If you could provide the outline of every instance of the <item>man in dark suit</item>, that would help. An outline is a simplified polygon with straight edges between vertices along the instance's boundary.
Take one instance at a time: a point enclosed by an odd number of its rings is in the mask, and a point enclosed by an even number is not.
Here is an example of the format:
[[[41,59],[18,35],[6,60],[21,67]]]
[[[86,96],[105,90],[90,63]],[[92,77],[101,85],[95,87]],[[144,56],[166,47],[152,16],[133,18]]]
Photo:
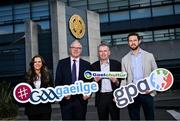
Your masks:
[[[99,120],[109,120],[109,113],[110,115],[112,120],[119,120],[120,116],[120,114],[119,110],[116,106],[115,102],[113,100],[113,91],[117,88],[119,87],[120,82],[119,82],[120,80],[116,78],[103,78],[97,77],[93,79],[98,83],[99,87],[99,91],[97,93],[96,91],[95,101],[95,105],[97,108]],[[121,66],[120,62],[113,60],[109,59],[110,53],[111,55],[108,45],[104,44],[100,44],[98,47],[98,55],[100,60],[92,64],[92,71],[100,71],[104,72],[117,71],[121,71]]]
[[[84,72],[87,70],[90,70],[90,63],[82,59],[80,59],[80,57],[82,50],[82,46],[78,40],[76,40],[72,42],[69,49],[70,57],[63,59],[58,62],[58,64],[56,72],[56,77],[55,82],[56,86],[61,85],[69,85],[74,83],[75,81],[82,80],[85,82],[88,81],[84,76]],[[60,103],[62,118],[62,120],[85,120],[86,116],[88,99],[91,97],[90,96],[76,95],[69,95],[65,97],[64,97],[62,101]]]

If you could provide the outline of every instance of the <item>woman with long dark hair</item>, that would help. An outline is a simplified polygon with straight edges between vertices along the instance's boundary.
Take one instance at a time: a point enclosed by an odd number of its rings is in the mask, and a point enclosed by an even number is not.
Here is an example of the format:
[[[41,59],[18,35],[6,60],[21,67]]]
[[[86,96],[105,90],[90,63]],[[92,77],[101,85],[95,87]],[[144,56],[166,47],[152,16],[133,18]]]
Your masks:
[[[42,88],[53,87],[53,81],[51,76],[49,72],[45,62],[42,56],[38,55],[37,55],[33,57],[29,65],[30,65],[30,67],[25,77],[25,81],[33,87],[31,88],[37,89]],[[28,117],[29,120],[51,120],[51,114],[52,110],[51,107],[51,103],[46,103],[44,104],[42,103],[35,105],[28,103],[27,103],[25,107],[25,113]]]

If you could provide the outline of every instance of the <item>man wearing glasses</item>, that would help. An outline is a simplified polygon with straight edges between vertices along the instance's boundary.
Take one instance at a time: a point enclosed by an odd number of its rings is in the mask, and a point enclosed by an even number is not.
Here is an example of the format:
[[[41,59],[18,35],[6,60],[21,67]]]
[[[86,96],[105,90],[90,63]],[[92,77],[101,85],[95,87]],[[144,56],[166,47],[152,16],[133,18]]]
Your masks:
[[[85,82],[90,81],[86,79],[85,80],[84,73],[86,70],[90,70],[90,63],[80,58],[80,56],[82,52],[82,46],[78,40],[76,40],[72,42],[69,49],[69,57],[61,60],[59,60],[56,72],[56,76],[55,83],[56,86],[60,86],[74,84],[75,81],[82,80]],[[62,101],[60,101],[60,105],[61,109],[62,120],[85,120],[86,116],[88,99],[90,98],[89,96],[77,95],[69,95],[65,97],[64,97]]]

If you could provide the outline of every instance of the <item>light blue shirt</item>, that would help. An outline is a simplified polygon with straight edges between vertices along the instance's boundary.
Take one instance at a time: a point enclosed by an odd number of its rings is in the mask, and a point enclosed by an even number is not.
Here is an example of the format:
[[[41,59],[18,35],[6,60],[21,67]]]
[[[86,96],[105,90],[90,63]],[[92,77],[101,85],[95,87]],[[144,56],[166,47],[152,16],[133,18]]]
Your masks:
[[[106,78],[107,79],[102,79],[101,88],[101,92],[103,93],[108,92],[112,92],[111,80]],[[109,61],[108,59],[108,63],[101,64],[101,72],[110,72],[110,66]]]
[[[137,55],[134,55],[132,51],[131,54],[131,61],[132,65],[133,79],[133,83],[135,83],[136,84],[138,80],[143,79],[143,72],[142,57],[142,51],[140,48],[139,51]]]

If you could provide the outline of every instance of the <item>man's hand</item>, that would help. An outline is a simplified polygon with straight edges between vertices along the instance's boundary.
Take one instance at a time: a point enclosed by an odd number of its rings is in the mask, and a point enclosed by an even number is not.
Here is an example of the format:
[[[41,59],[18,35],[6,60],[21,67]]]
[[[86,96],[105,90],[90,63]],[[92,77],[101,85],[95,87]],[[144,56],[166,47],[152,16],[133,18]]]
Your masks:
[[[117,85],[119,85],[119,82],[117,78],[111,77],[110,80]]]
[[[90,94],[89,96],[86,95],[85,97],[83,94],[83,99],[86,100],[90,99],[91,98]]]
[[[153,91],[148,90],[146,90],[145,94],[149,94]]]
[[[63,97],[66,99],[69,100],[71,96],[72,95],[68,95]]]
[[[102,79],[100,77],[96,77],[93,79],[97,82],[98,82]]]

